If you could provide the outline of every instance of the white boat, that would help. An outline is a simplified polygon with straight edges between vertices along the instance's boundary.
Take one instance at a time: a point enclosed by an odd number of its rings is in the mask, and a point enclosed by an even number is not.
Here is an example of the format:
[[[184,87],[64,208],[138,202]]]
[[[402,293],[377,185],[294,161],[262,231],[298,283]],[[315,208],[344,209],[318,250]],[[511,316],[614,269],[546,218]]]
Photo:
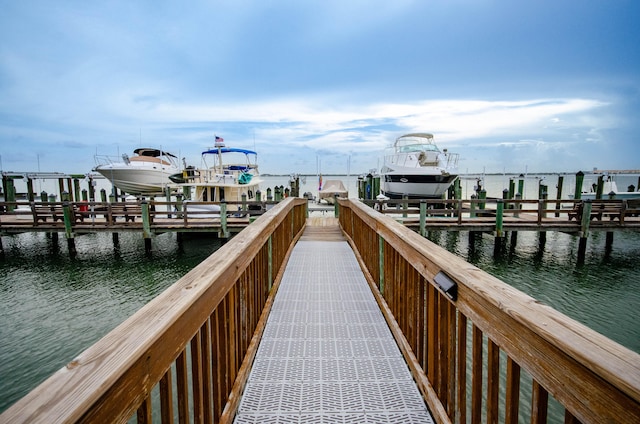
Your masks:
[[[219,215],[220,209],[219,204],[206,204],[213,202],[241,202],[244,194],[247,201],[255,200],[257,191],[259,191],[261,182],[257,162],[257,153],[251,150],[226,147],[222,138],[216,137],[215,148],[202,152],[201,160],[202,164],[200,168],[186,168],[183,172],[172,176],[173,187],[181,189],[185,199],[185,205],[187,211],[210,212],[210,216],[202,213],[202,217],[206,217]],[[232,213],[240,208],[240,205],[229,207],[228,212]]]
[[[458,177],[457,169],[459,156],[457,153],[449,153],[446,149],[440,150],[435,143],[433,135],[428,133],[410,133],[397,138],[393,146],[385,154],[383,166],[381,170],[382,194],[388,198],[397,199],[406,196],[410,199],[435,198],[441,198],[452,184]]]
[[[114,158],[109,156],[95,155],[96,165],[93,171],[100,173],[116,187],[129,194],[140,195],[160,194],[171,183],[170,176],[181,171],[176,155],[154,148],[139,148],[134,150],[132,157],[124,153],[121,158]]]
[[[603,182],[602,199],[615,199],[619,200],[630,199],[640,199],[640,192],[637,188],[636,191],[619,191],[616,183],[610,175],[607,175],[605,180]],[[588,190],[584,190],[581,194],[581,199],[588,200],[586,199],[594,200],[596,199],[597,191],[597,184],[588,184]]]

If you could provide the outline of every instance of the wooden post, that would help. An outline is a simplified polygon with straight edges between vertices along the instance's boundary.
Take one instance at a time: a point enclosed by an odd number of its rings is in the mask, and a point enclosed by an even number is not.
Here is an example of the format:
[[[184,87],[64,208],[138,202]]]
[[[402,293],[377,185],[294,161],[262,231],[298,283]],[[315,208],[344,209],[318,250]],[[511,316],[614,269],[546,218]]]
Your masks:
[[[510,178],[509,182],[508,197],[509,199],[513,199],[515,195],[515,180],[512,178]]]
[[[220,227],[219,237],[223,238],[227,238],[229,236],[227,228],[227,207],[226,203],[221,203],[220,206],[220,221],[221,229]]]
[[[407,194],[403,194],[402,198],[403,202],[402,206],[403,210],[403,218],[406,218],[407,216],[408,202],[408,196]]]
[[[476,197],[475,195],[471,195],[470,202],[470,216],[471,218],[475,218],[476,216],[475,207],[476,209],[476,203],[473,201],[477,198]]]
[[[172,205],[170,204],[171,200],[171,191],[170,187],[166,186],[164,192],[167,203],[167,216],[168,218],[172,218],[172,213],[171,215],[172,209]]]
[[[80,200],[80,182],[77,178],[73,178],[73,187],[74,199],[76,202],[79,198]]]
[[[518,192],[523,200],[525,198],[524,189],[524,175],[520,173],[518,187]]]
[[[338,194],[334,194],[334,217],[339,218],[339,211]]]
[[[5,175],[2,175],[2,193],[4,193],[4,201],[7,202],[9,201],[7,196],[8,192],[9,177]]]
[[[72,211],[70,203],[68,201],[64,201],[63,206],[63,212],[65,228],[65,234],[67,241],[69,252],[71,256],[75,256],[77,252],[76,253],[75,243],[72,225],[73,224]]]
[[[578,258],[578,263],[583,263],[585,259],[586,246],[589,229],[590,219],[591,217],[592,203],[591,199],[586,199],[588,200],[584,201],[582,214],[581,221],[581,231],[579,243]]]
[[[4,202],[16,202],[15,187],[13,177],[3,175],[3,182]],[[7,211],[12,211],[17,207],[14,205],[7,205]]]
[[[27,198],[29,202],[33,202],[35,198],[33,186],[33,181],[31,178],[27,178],[27,186],[28,196]]]
[[[459,178],[457,178],[454,183],[455,187],[455,198],[456,200],[460,200],[462,198],[462,194],[461,183]]]
[[[504,200],[500,199],[497,200],[496,217],[496,238],[501,238],[504,236],[503,231],[503,216],[504,204]]]
[[[479,206],[479,209],[485,209],[486,205],[486,202],[485,202],[487,194],[486,190],[484,188],[480,190],[479,195],[479,199],[483,200],[482,201]]]
[[[522,209],[522,203],[518,203],[517,205],[514,205],[516,212],[514,213],[514,217],[518,218],[519,216],[519,210]],[[522,196],[521,193],[517,193],[515,197],[516,200],[522,200]]]
[[[494,256],[498,256],[502,250],[503,241],[504,241],[503,225],[503,221],[504,199],[498,199],[496,209],[496,235],[494,241]]]
[[[66,190],[69,196],[69,200],[71,201],[75,201],[73,187],[73,181],[71,177],[65,179],[67,188]]]
[[[90,198],[92,202],[93,201],[95,200],[95,183],[92,176],[90,175],[89,174],[88,184],[89,190],[88,188],[89,194],[89,200]]]
[[[143,226],[143,236],[145,240],[151,238],[150,222],[150,210],[148,202],[146,200],[142,200],[140,205],[141,205],[142,220]]]
[[[584,178],[584,174],[581,170],[576,173],[576,182],[574,194],[574,199],[578,200],[581,199],[582,189]]]
[[[46,191],[42,191],[40,194],[40,198],[41,202],[46,203],[48,200],[48,196]]]
[[[611,252],[614,239],[614,232],[610,231],[607,231],[606,233],[606,237],[605,252],[609,253]]]
[[[376,176],[372,178],[372,183],[373,185],[372,189],[371,198],[374,199],[380,194],[380,176]]]
[[[420,203],[420,235],[425,238],[426,232],[426,200],[421,198]]]
[[[555,217],[559,217],[560,214],[559,211],[561,207],[561,203],[560,201],[562,198],[563,184],[563,180],[564,178],[561,174],[558,178],[558,182],[556,187],[557,189],[557,193],[556,200],[557,200],[555,208],[558,211],[555,213]]]
[[[245,193],[244,192],[241,196],[241,200],[242,204],[241,209],[243,212],[242,216],[245,217],[248,209],[247,202],[247,194]]]
[[[602,175],[598,176],[596,194],[596,199],[602,199],[603,191],[604,177],[605,176]]]

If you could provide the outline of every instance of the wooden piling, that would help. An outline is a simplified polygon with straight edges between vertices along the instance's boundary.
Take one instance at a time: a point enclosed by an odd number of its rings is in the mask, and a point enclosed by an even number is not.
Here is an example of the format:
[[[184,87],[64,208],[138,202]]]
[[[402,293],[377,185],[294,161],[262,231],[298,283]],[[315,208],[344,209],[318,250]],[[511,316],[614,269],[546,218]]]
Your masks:
[[[509,181],[508,195],[508,199],[513,199],[515,195],[515,180],[512,178],[510,178]]]
[[[581,221],[581,232],[579,244],[578,255],[578,263],[583,263],[585,259],[586,247],[589,230],[590,221],[592,208],[592,201],[588,199],[584,201],[582,214]]]
[[[494,255],[496,256],[501,253],[504,239],[503,226],[503,221],[504,199],[498,199],[496,209],[496,233],[494,241]]]
[[[599,175],[597,180],[596,195],[596,199],[602,199],[603,193],[604,177],[603,175]]]
[[[584,174],[581,170],[576,173],[576,181],[574,195],[574,199],[578,200],[581,199],[582,189],[584,178]]]
[[[605,248],[607,252],[610,252],[612,249],[612,247],[614,239],[614,233],[610,231],[607,231],[606,234],[606,239]]]
[[[403,194],[402,199],[403,201],[402,205],[403,213],[403,218],[406,218],[407,216],[408,202],[408,196],[407,194]]]
[[[426,200],[422,199],[420,202],[420,235],[424,237],[425,237],[426,233]]]
[[[557,200],[555,209],[558,211],[555,213],[555,217],[559,217],[560,214],[559,211],[561,207],[561,203],[560,200],[562,199],[563,181],[564,177],[561,175],[559,175],[558,180],[558,182],[556,186],[557,190],[557,194],[556,199]]]
[[[502,238],[504,234],[503,233],[503,216],[504,204],[504,200],[500,199],[497,200],[496,213],[496,238]]]
[[[71,206],[69,202],[65,201],[63,204],[63,214],[65,229],[65,234],[67,241],[69,252],[71,256],[75,256],[77,254],[73,230],[73,221]]]
[[[221,227],[219,233],[219,237],[222,238],[228,238],[229,234],[227,226],[227,207],[226,203],[221,203],[220,206],[220,223]]]
[[[519,177],[518,188],[518,193],[520,194],[521,198],[524,198],[524,175],[522,174],[521,173]]]
[[[27,178],[27,197],[29,202],[33,202],[35,199],[33,184],[33,179],[29,178]]]

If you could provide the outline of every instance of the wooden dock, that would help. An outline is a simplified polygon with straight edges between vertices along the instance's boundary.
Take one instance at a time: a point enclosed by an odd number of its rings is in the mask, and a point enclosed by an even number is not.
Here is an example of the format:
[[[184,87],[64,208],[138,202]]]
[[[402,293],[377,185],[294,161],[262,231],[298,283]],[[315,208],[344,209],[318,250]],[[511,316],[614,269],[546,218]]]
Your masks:
[[[98,423],[155,422],[237,423],[258,422],[488,422],[640,423],[640,356],[579,323],[511,287],[360,202],[340,199],[339,231],[333,219],[321,222],[307,217],[307,202],[291,197],[281,202],[141,309],[0,415],[0,422],[25,423],[77,422]]]
[[[281,281],[234,423],[311,422],[433,423],[428,410],[350,247],[342,234],[336,218],[309,218],[304,233],[292,252]]]

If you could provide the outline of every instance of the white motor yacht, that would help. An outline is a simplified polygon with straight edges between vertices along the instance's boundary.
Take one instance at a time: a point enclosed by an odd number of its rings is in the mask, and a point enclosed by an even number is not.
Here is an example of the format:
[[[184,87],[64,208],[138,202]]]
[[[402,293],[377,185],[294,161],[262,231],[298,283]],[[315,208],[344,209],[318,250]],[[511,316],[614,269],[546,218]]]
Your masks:
[[[129,194],[136,195],[146,195],[163,193],[164,189],[171,183],[170,176],[181,171],[176,155],[154,148],[139,148],[134,150],[132,157],[124,153],[120,159],[102,155],[95,155],[96,165],[93,171],[100,173],[116,187]]]
[[[445,149],[441,151],[434,142],[434,135],[427,133],[410,133],[397,138],[391,149],[386,153],[381,171],[381,190],[383,195],[392,199],[399,199],[406,195],[409,199],[441,198],[452,184],[458,177],[457,169],[459,156],[457,153],[450,153]]]

